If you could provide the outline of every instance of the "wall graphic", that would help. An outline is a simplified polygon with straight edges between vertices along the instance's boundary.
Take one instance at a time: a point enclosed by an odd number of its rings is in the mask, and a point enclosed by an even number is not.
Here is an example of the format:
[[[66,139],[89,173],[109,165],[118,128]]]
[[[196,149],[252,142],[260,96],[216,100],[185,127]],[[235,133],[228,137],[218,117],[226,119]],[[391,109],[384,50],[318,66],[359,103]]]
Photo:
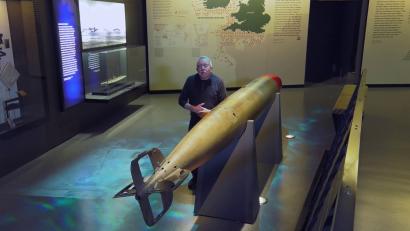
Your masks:
[[[187,1],[175,0],[154,0],[147,3],[149,77],[150,90],[168,90],[181,89],[187,76],[195,73],[195,63],[198,56],[203,55],[211,56],[214,66],[214,73],[223,78],[227,87],[239,87],[260,75],[273,72],[282,77],[284,85],[297,85],[304,84],[304,79],[309,11],[310,1],[306,0],[191,0]]]
[[[364,50],[362,68],[367,68],[367,84],[410,84],[410,1],[402,0],[375,0],[369,2],[369,6],[367,22],[366,36]]]

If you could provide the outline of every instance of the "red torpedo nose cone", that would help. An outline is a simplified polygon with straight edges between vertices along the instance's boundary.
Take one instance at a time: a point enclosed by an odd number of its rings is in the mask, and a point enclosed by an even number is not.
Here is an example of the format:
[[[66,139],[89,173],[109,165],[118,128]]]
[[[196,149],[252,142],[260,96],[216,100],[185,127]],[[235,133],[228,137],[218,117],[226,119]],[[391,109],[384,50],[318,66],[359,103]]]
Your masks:
[[[275,74],[267,74],[265,75],[269,77],[276,82],[278,88],[280,89],[282,85],[282,81],[281,81],[280,77]]]

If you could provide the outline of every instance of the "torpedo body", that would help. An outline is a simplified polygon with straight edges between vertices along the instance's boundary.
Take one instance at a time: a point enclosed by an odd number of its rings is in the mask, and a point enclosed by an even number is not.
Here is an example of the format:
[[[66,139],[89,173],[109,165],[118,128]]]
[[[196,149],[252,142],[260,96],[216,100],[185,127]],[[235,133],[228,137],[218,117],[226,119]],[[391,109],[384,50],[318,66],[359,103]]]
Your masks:
[[[152,164],[155,170],[153,174],[146,179],[142,178],[137,162],[142,156],[136,158],[131,165],[131,171],[136,191],[136,198],[139,202],[144,215],[144,219],[148,225],[155,224],[166,211],[172,202],[172,191],[176,189],[189,174],[193,170],[204,164],[209,160],[223,148],[231,142],[234,137],[246,127],[247,121],[255,119],[259,114],[268,104],[273,102],[275,95],[281,89],[281,81],[279,77],[273,74],[267,74],[255,79],[229,96],[210,112],[206,115],[187,133],[166,158],[163,158],[159,150],[155,149],[145,153],[144,155],[149,155]],[[156,217],[150,211],[148,196],[155,192],[161,193],[164,211]]]

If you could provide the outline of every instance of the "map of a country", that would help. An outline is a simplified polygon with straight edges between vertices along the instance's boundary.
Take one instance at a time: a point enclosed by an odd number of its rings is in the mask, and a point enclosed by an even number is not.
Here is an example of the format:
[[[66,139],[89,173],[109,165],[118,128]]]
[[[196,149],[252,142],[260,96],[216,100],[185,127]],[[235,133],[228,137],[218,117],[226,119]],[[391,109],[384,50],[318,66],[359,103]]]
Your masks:
[[[204,3],[205,7],[208,9],[212,9],[221,7],[225,7],[229,4],[230,0],[205,0]]]
[[[264,14],[265,8],[264,4],[264,0],[249,0],[247,4],[243,3],[240,3],[240,7],[238,12],[231,14],[237,21],[223,30],[230,30],[234,31],[238,29],[238,30],[250,32],[262,33],[266,31],[262,28],[270,21],[271,17],[267,14]]]

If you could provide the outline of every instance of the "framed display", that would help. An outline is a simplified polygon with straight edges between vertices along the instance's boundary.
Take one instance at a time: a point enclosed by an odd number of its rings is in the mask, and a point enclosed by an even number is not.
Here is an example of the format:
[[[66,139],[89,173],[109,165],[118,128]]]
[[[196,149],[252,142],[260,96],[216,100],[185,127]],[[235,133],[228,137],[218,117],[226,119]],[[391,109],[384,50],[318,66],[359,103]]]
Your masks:
[[[125,8],[124,3],[101,1],[79,0],[80,24],[81,30],[82,46],[83,50],[123,44],[126,44],[126,29]]]

